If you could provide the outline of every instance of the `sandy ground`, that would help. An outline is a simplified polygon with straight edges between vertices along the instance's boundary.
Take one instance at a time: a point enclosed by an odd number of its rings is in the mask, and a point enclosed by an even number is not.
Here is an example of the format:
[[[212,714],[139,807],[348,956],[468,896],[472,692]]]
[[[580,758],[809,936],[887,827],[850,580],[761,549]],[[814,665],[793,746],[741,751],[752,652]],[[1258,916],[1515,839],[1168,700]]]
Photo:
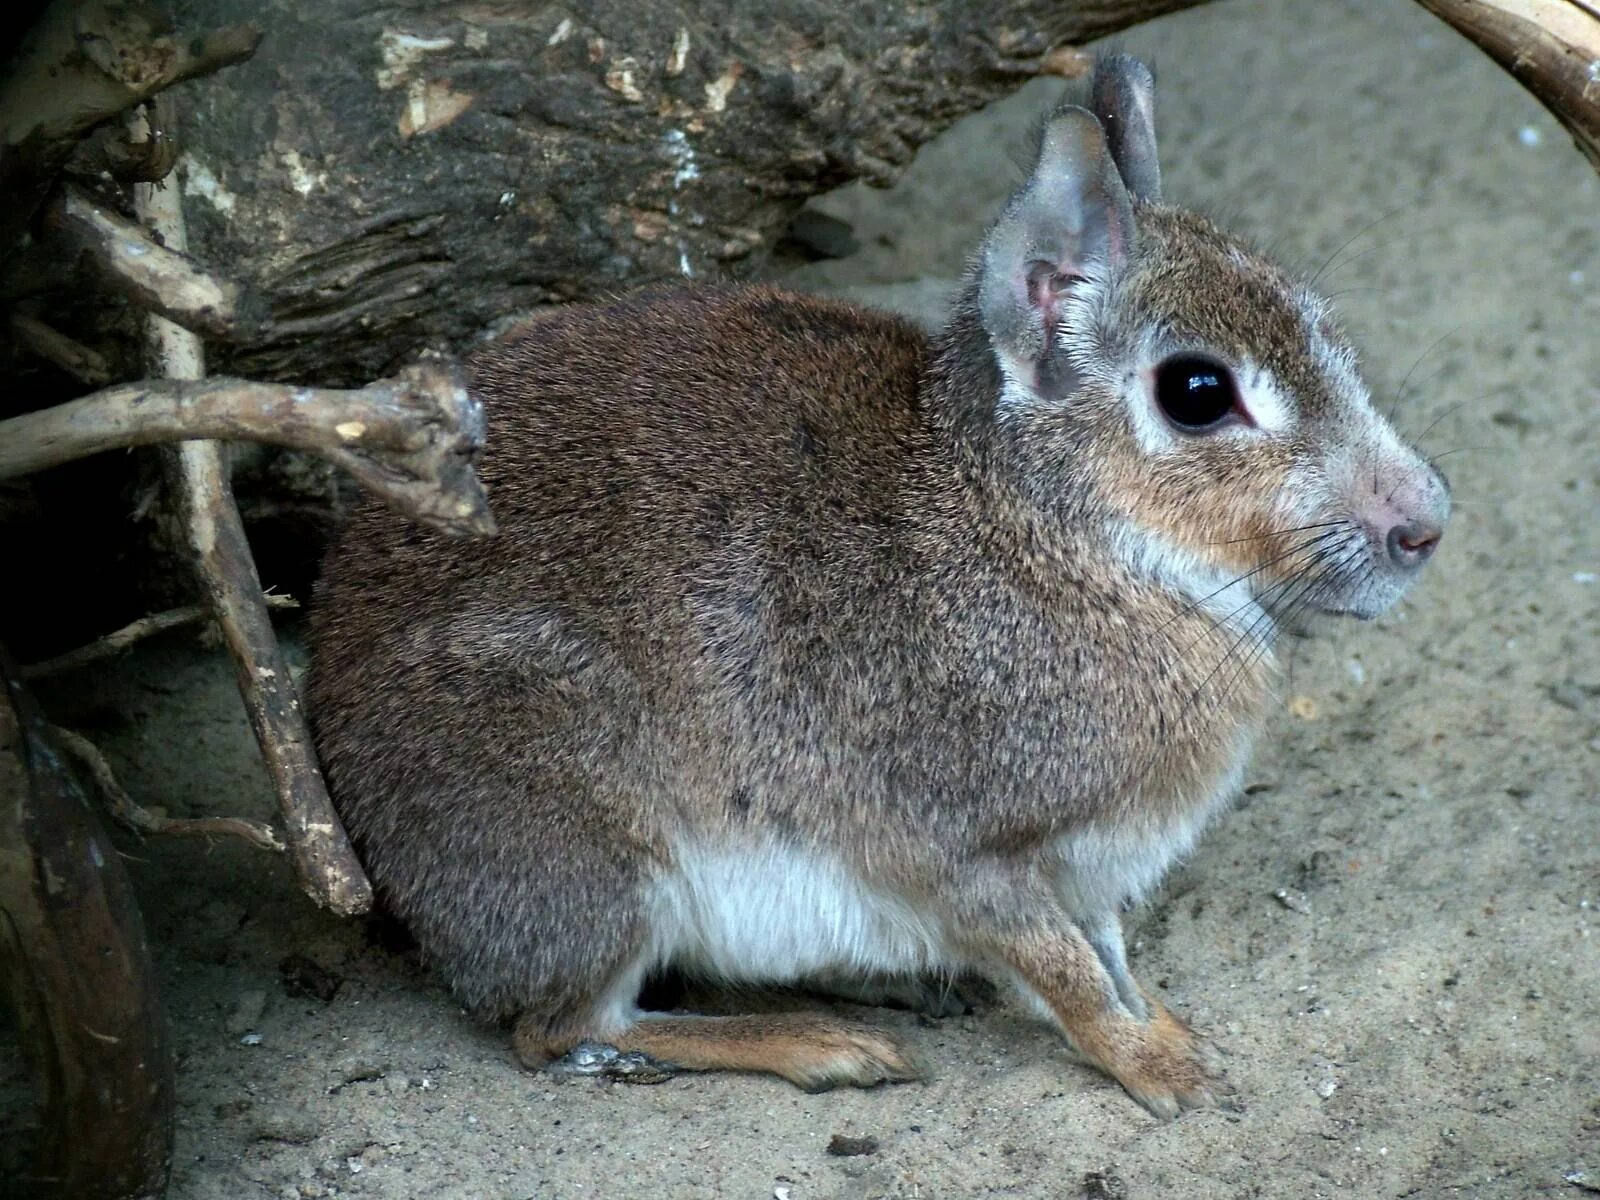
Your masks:
[[[860,1012],[898,1031],[936,1070],[928,1084],[810,1096],[763,1078],[683,1078],[654,1087],[555,1081],[518,1070],[502,1035],[474,1027],[434,982],[356,923],[314,912],[281,863],[230,844],[126,843],[162,978],[179,1058],[179,1122],[172,1197],[788,1197],[1579,1197],[1581,1171],[1600,1189],[1600,910],[1600,580],[1600,476],[1593,425],[1600,396],[1600,181],[1535,102],[1470,47],[1403,0],[1229,0],[1137,30],[1122,42],[1158,64],[1167,194],[1211,212],[1297,264],[1338,258],[1323,277],[1364,347],[1377,393],[1399,399],[1399,422],[1447,460],[1460,506],[1426,582],[1389,618],[1301,645],[1242,802],[1129,925],[1136,970],[1222,1045],[1238,1101],[1165,1124],[1150,1119],[1105,1078],[1072,1063],[1052,1035],[1002,1004],[936,1022],[901,1012]],[[98,678],[66,681],[46,698],[105,744],[134,792],[175,812],[269,812],[271,805],[226,669],[216,654],[179,639],[152,645]],[[930,145],[904,185],[888,193],[844,192],[819,206],[854,223],[863,249],[848,260],[805,268],[802,281],[924,311],[953,277],[1010,183],[1028,124],[1054,91],[1038,83]],[[280,963],[309,958],[338,985],[330,1001],[290,990]],[[876,1138],[873,1154],[835,1158],[825,1148],[835,1133]],[[11,1071],[0,1132],[23,1137]]]

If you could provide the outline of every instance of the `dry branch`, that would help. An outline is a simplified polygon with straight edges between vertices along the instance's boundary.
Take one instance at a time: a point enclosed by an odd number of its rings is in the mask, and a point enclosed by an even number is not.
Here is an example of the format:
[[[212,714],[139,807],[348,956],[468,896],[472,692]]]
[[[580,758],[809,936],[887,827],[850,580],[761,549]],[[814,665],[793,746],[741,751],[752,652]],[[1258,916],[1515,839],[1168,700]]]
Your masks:
[[[263,441],[325,456],[407,516],[455,534],[482,534],[494,531],[485,496],[471,466],[485,436],[481,405],[469,395],[459,370],[446,364],[426,363],[410,367],[396,377],[353,390],[318,389],[218,377],[196,382],[152,380],[110,388],[68,403],[0,422],[0,479],[14,477],[111,448],[197,438]]]
[[[0,257],[10,253],[83,136],[91,129],[179,82],[208,74],[251,56],[263,35],[255,25],[241,25],[198,36],[183,36],[163,26],[147,7],[116,3],[78,4],[56,0],[30,31],[9,74],[0,83],[0,194],[8,198],[0,210]]]
[[[51,728],[52,737],[88,771],[112,816],[132,831],[143,834],[240,838],[261,849],[282,852],[286,846],[272,829],[264,823],[236,817],[218,817],[183,819],[171,818],[147,809],[137,803],[121,785],[110,765],[93,741],[74,731],[57,726]]]
[[[316,902],[342,915],[356,915],[371,907],[371,887],[329,799],[290,672],[261,599],[262,588],[232,495],[218,443],[211,441],[185,441],[169,452],[167,474],[197,573],[230,650],[240,689],[267,769],[278,796],[287,836],[303,887]],[[197,335],[161,317],[150,316],[148,342],[155,373],[176,379],[198,380],[204,377],[204,350]],[[185,228],[177,189],[141,183],[135,187],[135,203],[141,217],[173,250],[186,249]]]
[[[139,306],[197,333],[220,338],[254,336],[267,319],[264,303],[233,281],[216,278],[187,255],[160,243],[137,224],[95,203],[84,191],[70,185],[63,189],[60,201],[51,208],[47,223],[75,249],[86,253],[105,281]]]
[[[1591,163],[1600,170],[1600,5],[1591,0],[1418,0],[1424,7],[1463,33],[1517,79],[1564,124]]]
[[[168,631],[208,620],[211,616],[210,610],[200,606],[188,606],[150,615],[133,622],[93,642],[53,658],[22,666],[19,671],[23,679],[32,680],[73,671],[120,653],[143,639]],[[262,599],[269,609],[298,608],[298,602],[291,596],[266,594]]]

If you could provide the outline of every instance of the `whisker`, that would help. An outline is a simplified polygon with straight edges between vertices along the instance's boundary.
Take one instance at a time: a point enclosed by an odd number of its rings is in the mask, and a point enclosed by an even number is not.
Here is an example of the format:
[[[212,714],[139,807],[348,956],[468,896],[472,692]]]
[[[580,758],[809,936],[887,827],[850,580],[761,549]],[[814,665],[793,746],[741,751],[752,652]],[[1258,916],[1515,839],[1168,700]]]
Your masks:
[[[1356,241],[1377,226],[1405,210],[1405,206],[1401,205],[1388,210],[1362,226],[1337,246],[1321,265],[1308,281],[1308,286],[1314,286],[1317,282],[1332,266],[1335,259]]]
[[[1386,415],[1386,419],[1392,423],[1412,378],[1418,368],[1444,341],[1460,332],[1468,322],[1461,322],[1439,336],[1422,351],[1407,372],[1398,389]],[[1441,365],[1435,372],[1443,369]]]
[[[1466,405],[1476,403],[1496,394],[1502,389],[1495,388],[1462,399],[1445,407],[1416,438],[1407,438],[1414,443],[1420,444],[1437,426],[1442,420],[1458,411]]]
[[[1252,635],[1253,643],[1245,653],[1237,658],[1234,671],[1224,679],[1218,690],[1221,697],[1229,696],[1233,688],[1270,650],[1272,642],[1267,636],[1255,636],[1255,630],[1263,620],[1269,620],[1274,630],[1283,624],[1337,585],[1345,567],[1364,552],[1364,547],[1355,540],[1339,562],[1324,571],[1313,571],[1321,560],[1312,563],[1295,577],[1296,591],[1280,609],[1270,610],[1263,606],[1263,612],[1254,619],[1246,632]],[[1219,667],[1234,656],[1241,641],[1236,641],[1224,655]]]
[[[1424,459],[1424,466],[1433,467],[1442,459],[1458,453],[1490,450],[1500,448],[1492,445],[1479,445],[1473,446],[1458,447]],[[1422,469],[1418,467],[1406,473],[1394,486],[1385,498],[1385,503],[1392,501],[1394,494]]]
[[[1347,569],[1354,562],[1368,556],[1364,540],[1353,536],[1347,545],[1328,554],[1320,554],[1294,577],[1295,587],[1269,608],[1266,604],[1246,632],[1253,635],[1263,618],[1270,618],[1274,630],[1288,623],[1344,582]],[[1224,698],[1271,649],[1272,640],[1265,636],[1254,636],[1254,643],[1237,659],[1234,671],[1222,681],[1218,694]],[[1224,655],[1219,667],[1235,654],[1242,640],[1237,640]],[[1368,574],[1373,569],[1368,557]]]
[[[1229,545],[1252,541],[1265,540],[1272,537],[1280,536],[1317,529],[1332,527],[1346,523],[1345,519],[1341,518],[1336,520],[1315,523],[1273,531],[1248,537],[1208,542],[1207,545]]]
[[[1331,530],[1306,540],[1284,552],[1231,579],[1207,594],[1191,602],[1161,626],[1161,628],[1190,613],[1218,595],[1232,587],[1251,578],[1277,563],[1339,534],[1339,530]]]
[[[1210,681],[1247,639],[1253,639],[1263,620],[1272,620],[1272,610],[1268,601],[1273,595],[1309,578],[1320,556],[1314,555],[1309,563],[1300,570],[1286,577],[1257,597],[1252,597],[1232,610],[1224,620],[1229,620],[1254,602],[1259,610],[1232,641],[1217,663],[1196,688],[1185,706],[1186,711]],[[1213,629],[1219,628],[1223,621],[1213,625]]]

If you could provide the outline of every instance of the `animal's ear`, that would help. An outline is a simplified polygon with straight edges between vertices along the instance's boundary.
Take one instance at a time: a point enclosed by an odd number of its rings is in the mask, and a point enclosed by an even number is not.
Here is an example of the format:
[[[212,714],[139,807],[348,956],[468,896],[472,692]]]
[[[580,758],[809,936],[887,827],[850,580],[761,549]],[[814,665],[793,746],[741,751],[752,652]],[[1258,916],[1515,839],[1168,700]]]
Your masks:
[[[1069,289],[1082,280],[1092,262],[1115,268],[1131,253],[1134,235],[1131,201],[1109,152],[1100,122],[1083,108],[1067,106],[1054,113],[1043,128],[1038,157],[1030,178],[1013,199],[987,237],[980,255],[978,300],[982,322],[998,353],[1015,374],[1045,398],[1057,398],[1073,388],[1057,338],[1062,306]]]
[[[1125,55],[1113,55],[1100,58],[1096,65],[1090,91],[1092,109],[1105,131],[1110,153],[1129,192],[1138,200],[1155,203],[1160,201],[1161,185],[1154,125],[1154,80],[1148,67],[1138,59]]]

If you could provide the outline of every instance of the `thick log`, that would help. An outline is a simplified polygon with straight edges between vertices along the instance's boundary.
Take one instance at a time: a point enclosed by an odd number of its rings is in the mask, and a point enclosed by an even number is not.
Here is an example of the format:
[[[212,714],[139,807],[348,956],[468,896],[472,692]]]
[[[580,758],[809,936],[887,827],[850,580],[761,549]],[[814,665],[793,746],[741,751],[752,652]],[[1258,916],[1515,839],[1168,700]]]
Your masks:
[[[172,1152],[174,1089],[172,1061],[139,913],[119,855],[99,825],[10,661],[0,649],[0,983],[10,998],[41,1094],[43,1132],[20,1179],[0,1182],[8,1194],[67,1200],[119,1200],[163,1194]]]
[[[739,274],[756,265],[807,196],[857,177],[890,183],[920,145],[955,119],[1039,72],[1076,72],[1079,60],[1062,49],[1198,0],[849,0],[819,7],[808,0],[680,0],[656,5],[590,0],[555,6],[450,5],[411,0],[375,7],[357,0],[275,8],[256,56],[185,96],[183,175],[194,254],[262,290],[275,322],[255,338],[212,349],[219,370],[263,379],[310,378],[345,385],[387,374],[423,347],[459,349],[490,324],[541,305],[609,293],[652,280]],[[181,0],[174,8],[181,28],[214,28],[260,12],[242,0]]]

